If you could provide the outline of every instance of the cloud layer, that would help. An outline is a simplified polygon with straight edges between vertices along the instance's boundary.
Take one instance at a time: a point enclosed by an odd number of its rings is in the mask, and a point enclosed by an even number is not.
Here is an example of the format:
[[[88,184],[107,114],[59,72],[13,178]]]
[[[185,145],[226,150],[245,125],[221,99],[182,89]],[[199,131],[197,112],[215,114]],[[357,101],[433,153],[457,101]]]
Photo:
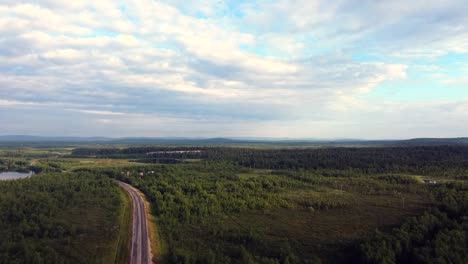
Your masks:
[[[466,1],[365,1],[305,1],[301,0],[259,1],[167,1],[74,1],[70,3],[53,0],[38,1],[1,1],[0,6],[0,120],[4,134],[143,136],[207,136],[348,137],[384,138],[426,136],[459,136],[468,134],[467,113],[468,92],[464,89],[468,68],[464,61],[468,51],[468,19],[462,11],[468,9]],[[452,87],[451,97],[436,99],[447,87]],[[418,95],[433,94],[432,98],[421,100]],[[398,90],[413,85],[415,92]]]

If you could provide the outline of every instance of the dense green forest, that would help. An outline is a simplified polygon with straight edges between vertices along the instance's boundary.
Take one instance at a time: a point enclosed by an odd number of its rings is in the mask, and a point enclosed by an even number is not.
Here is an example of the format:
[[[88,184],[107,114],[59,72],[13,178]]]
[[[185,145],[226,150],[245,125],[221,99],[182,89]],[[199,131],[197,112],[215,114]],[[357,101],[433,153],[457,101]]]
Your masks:
[[[436,206],[419,217],[412,218],[406,222],[401,227],[393,229],[391,233],[376,232],[368,241],[362,244],[363,257],[363,261],[369,263],[468,263],[468,185],[465,183],[458,183],[454,184],[445,184],[431,190],[431,193]]]
[[[363,170],[367,172],[408,172],[425,173],[434,170],[442,170],[450,168],[468,168],[468,147],[464,146],[447,146],[431,147],[427,146],[425,147],[399,147],[377,148],[340,148],[277,150],[220,149],[214,149],[207,152],[208,159],[215,160],[231,160],[242,166],[256,168],[283,169],[356,169]]]
[[[155,147],[151,146],[145,146],[143,147],[139,147],[117,148],[112,147],[98,148],[77,148],[72,150],[71,157],[88,157],[111,158],[127,158],[125,159],[134,158],[172,158],[199,157],[203,154],[197,151],[201,150],[204,152],[213,148],[205,147],[181,147],[159,146]]]
[[[114,170],[104,169],[101,173],[129,182],[143,191],[151,201],[153,212],[157,217],[167,250],[165,261],[171,263],[328,263],[344,262],[391,263],[416,260],[423,262],[429,258],[444,258],[435,241],[423,246],[418,242],[406,242],[404,251],[401,244],[391,245],[402,239],[394,235],[392,228],[402,225],[401,230],[411,229],[411,223],[420,221],[429,215],[437,217],[448,213],[442,209],[455,200],[467,207],[467,201],[462,199],[464,191],[457,191],[447,198],[441,194],[453,192],[443,180],[466,180],[468,175],[468,148],[464,146],[427,146],[421,147],[299,149],[198,148],[138,147],[127,149],[109,149],[103,150],[77,149],[72,155],[92,155],[98,157],[136,158],[139,162],[158,163],[183,163],[187,160],[198,159],[196,163],[121,168]],[[441,224],[442,232],[466,233],[457,223],[466,218],[466,210],[457,215],[451,214],[445,215],[453,224]],[[437,234],[426,234],[421,228],[405,232],[411,241],[423,238],[436,241],[441,240]],[[464,259],[464,255],[457,250],[447,262]],[[424,246],[426,251],[410,257],[408,252],[418,251]],[[425,184],[424,179],[438,179],[438,184]],[[317,226],[312,228],[306,224],[297,224],[297,220]],[[354,235],[357,231],[351,228],[362,228],[362,234]],[[359,225],[358,221],[365,221],[365,225]],[[374,234],[375,229],[381,230]]]
[[[4,257],[25,256],[26,252],[40,252],[38,258],[56,254],[58,259],[73,257],[70,252],[78,250],[80,257],[88,262],[97,262],[103,256],[90,249],[79,248],[72,242],[87,235],[93,241],[93,232],[97,232],[98,218],[94,218],[96,230],[87,232],[76,222],[68,227],[67,204],[83,204],[78,211],[99,214],[84,208],[101,208],[99,219],[106,219],[98,226],[105,226],[115,220],[115,211],[121,208],[115,186],[108,178],[114,178],[131,184],[143,192],[151,204],[151,211],[155,215],[161,241],[162,263],[428,263],[465,263],[467,243],[467,211],[468,147],[461,145],[446,146],[423,146],[344,148],[277,148],[179,147],[159,146],[116,148],[78,148],[58,157],[47,153],[31,167],[40,174],[29,180],[38,182],[41,177],[57,178],[58,183],[53,190],[43,187],[41,197],[46,197],[53,213],[43,213],[51,221],[58,221],[63,227],[62,237],[48,238],[44,247],[36,243],[39,233],[24,232],[22,240],[7,240],[13,245],[15,241],[22,241],[2,252]],[[75,183],[86,182],[95,188],[92,192],[76,191]],[[53,246],[70,240],[69,251]],[[54,200],[56,193],[75,198]],[[26,186],[27,180],[19,180],[8,184]],[[36,185],[50,185],[52,181],[46,181]],[[24,244],[21,255],[15,255],[17,251]],[[104,240],[93,242],[102,246]],[[32,200],[37,189],[32,188]],[[48,230],[49,236],[57,231]]]
[[[40,174],[29,178],[10,181],[0,181],[0,263],[108,263],[114,261],[115,243],[117,238],[119,210],[121,202],[117,185],[111,179],[84,173],[73,174]]]
[[[0,158],[0,172],[3,171],[16,171],[25,172],[30,170],[30,163],[28,160],[24,159],[1,158]]]
[[[355,169],[368,173],[399,172],[427,174],[441,176],[447,176],[468,177],[468,146],[435,146],[401,147],[353,148],[319,148],[289,149],[254,149],[250,148],[200,147],[136,147],[119,149],[115,148],[78,148],[72,151],[72,157],[122,158],[136,159],[140,162],[159,163],[176,163],[175,159],[202,159],[214,161],[230,161],[244,167],[267,169],[305,169],[309,170],[326,169],[336,169],[340,170]]]
[[[153,212],[157,217],[167,251],[165,261],[169,263],[292,263],[343,262],[358,261],[364,258],[358,246],[365,236],[354,237],[352,228],[359,227],[358,221],[368,221],[371,226],[364,226],[370,235],[374,228],[389,228],[385,225],[381,227],[365,217],[375,218],[377,223],[381,217],[389,217],[388,225],[396,225],[402,222],[407,216],[421,214],[425,208],[431,207],[423,200],[430,200],[431,192],[429,188],[415,177],[401,174],[367,174],[350,170],[303,170],[295,171],[275,170],[255,170],[244,168],[230,162],[201,162],[192,164],[164,165],[100,170],[99,174],[108,175],[130,183],[143,191],[151,201]],[[318,237],[319,242],[310,238],[329,230],[325,226],[323,230],[311,228],[306,225],[295,225],[295,221],[313,221],[341,215],[342,219],[335,219],[337,227],[350,228],[330,238],[323,234]],[[353,220],[348,218],[362,211],[376,212]],[[282,227],[268,227],[269,219],[276,219]],[[141,172],[146,172],[145,177],[138,176]],[[294,236],[302,232],[307,236]],[[134,176],[127,177],[127,173]]]

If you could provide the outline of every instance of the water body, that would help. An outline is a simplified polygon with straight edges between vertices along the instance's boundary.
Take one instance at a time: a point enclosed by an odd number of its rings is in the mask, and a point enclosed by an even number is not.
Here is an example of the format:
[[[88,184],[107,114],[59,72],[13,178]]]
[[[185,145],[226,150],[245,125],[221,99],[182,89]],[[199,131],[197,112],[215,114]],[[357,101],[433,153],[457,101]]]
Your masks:
[[[32,171],[31,171],[27,173],[21,172],[0,172],[0,180],[12,180],[17,179],[30,177],[33,173]]]

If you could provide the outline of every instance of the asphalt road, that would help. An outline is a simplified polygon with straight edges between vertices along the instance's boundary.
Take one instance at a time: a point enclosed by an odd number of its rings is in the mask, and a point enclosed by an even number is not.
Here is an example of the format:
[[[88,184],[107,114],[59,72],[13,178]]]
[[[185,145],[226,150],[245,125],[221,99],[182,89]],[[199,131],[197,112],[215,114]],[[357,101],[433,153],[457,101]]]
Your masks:
[[[130,264],[147,264],[151,263],[151,257],[149,238],[148,234],[146,213],[145,208],[145,204],[139,192],[134,188],[130,185],[119,181],[119,185],[128,192],[132,200],[133,205],[132,238],[131,247]]]

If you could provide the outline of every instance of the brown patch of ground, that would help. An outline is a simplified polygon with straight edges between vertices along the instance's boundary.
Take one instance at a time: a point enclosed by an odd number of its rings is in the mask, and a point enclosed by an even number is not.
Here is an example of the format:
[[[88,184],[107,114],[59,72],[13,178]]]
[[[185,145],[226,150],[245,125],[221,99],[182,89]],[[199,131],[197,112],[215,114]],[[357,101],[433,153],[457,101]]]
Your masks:
[[[143,198],[145,204],[145,208],[147,216],[147,222],[148,230],[150,241],[150,247],[152,258],[152,262],[155,263],[161,263],[161,239],[157,225],[156,217],[155,216],[151,214],[151,205],[148,201],[145,196],[141,191],[140,193]]]
[[[265,212],[252,212],[233,217],[232,222],[242,227],[251,227],[257,230],[261,230],[265,237],[273,242],[288,239],[294,242],[294,246],[302,259],[311,259],[315,256],[319,256],[324,263],[341,263],[350,261],[355,253],[356,242],[370,234],[377,228],[383,230],[400,225],[406,218],[421,214],[429,205],[423,196],[405,193],[404,198],[386,195],[354,195],[351,203],[347,207],[313,212],[303,208],[277,209]]]

